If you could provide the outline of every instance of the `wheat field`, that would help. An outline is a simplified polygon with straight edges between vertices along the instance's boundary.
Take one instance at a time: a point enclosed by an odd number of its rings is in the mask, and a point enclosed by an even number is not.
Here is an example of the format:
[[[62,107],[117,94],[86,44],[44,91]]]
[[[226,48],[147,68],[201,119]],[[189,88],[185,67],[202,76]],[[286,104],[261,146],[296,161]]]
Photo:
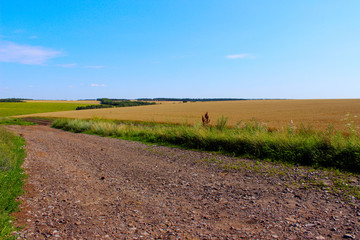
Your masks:
[[[191,102],[185,103],[179,102],[175,102],[171,104],[160,104],[148,106],[102,109],[57,112],[26,115],[21,116],[55,117],[66,118],[75,118],[86,119],[97,118],[123,120],[143,121],[173,123],[184,123],[193,124],[201,121],[201,116],[208,112],[212,124],[216,124],[216,120],[223,115],[228,117],[228,124],[233,126],[240,122],[246,122],[254,120],[261,123],[267,124],[268,127],[277,128],[283,128],[289,126],[290,122],[297,126],[310,124],[315,129],[325,129],[330,125],[337,129],[344,129],[348,122],[353,120],[355,125],[360,126],[360,99],[327,99],[325,100],[258,100],[236,101],[212,102]],[[346,117],[349,113],[351,117]],[[348,118],[348,120],[343,119]]]

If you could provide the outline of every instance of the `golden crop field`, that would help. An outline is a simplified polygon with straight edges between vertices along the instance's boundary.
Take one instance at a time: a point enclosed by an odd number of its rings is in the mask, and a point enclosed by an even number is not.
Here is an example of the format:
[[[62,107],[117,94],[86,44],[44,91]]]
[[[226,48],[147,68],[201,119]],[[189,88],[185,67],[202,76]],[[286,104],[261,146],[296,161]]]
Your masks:
[[[223,115],[229,118],[228,125],[235,125],[241,121],[245,122],[255,120],[262,123],[266,123],[269,127],[278,128],[286,127],[292,121],[295,126],[300,126],[301,122],[306,125],[310,123],[313,128],[324,129],[331,125],[338,129],[344,129],[346,123],[343,119],[350,113],[356,125],[360,126],[360,99],[336,99],[334,100],[259,100],[237,101],[213,102],[197,102],[162,104],[145,106],[118,108],[87,110],[46,113],[27,115],[28,116],[56,117],[89,119],[94,117],[106,119],[145,121],[180,123],[193,123],[201,121],[201,116],[208,112],[211,120],[212,125],[216,123],[216,119]]]

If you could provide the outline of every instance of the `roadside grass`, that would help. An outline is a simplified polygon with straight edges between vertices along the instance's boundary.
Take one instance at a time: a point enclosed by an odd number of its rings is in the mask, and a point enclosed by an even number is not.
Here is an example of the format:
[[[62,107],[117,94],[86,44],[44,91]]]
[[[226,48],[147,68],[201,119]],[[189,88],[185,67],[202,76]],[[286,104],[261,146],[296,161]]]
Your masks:
[[[31,125],[36,125],[32,122],[22,120],[24,119],[18,118],[1,117],[0,117],[0,125],[26,125],[24,126]]]
[[[1,102],[0,105],[0,117],[16,116],[28,114],[41,113],[51,112],[66,111],[74,110],[79,106],[85,106],[89,104],[74,103],[54,102]]]
[[[348,132],[345,134],[341,132],[337,132],[330,128],[326,131],[316,131],[309,127],[301,126],[299,129],[292,125],[282,130],[269,129],[264,125],[257,122],[253,122],[239,123],[235,128],[229,128],[224,125],[224,118],[218,122],[215,126],[204,127],[200,122],[192,126],[186,125],[169,125],[156,124],[152,125],[130,124],[121,124],[99,119],[95,120],[81,120],[59,119],[54,121],[52,126],[58,128],[74,132],[82,132],[150,143],[156,143],[176,145],[185,148],[202,150],[220,152],[236,156],[257,159],[268,159],[272,161],[309,166],[317,168],[333,168],[354,173],[360,173],[360,138],[357,132]]]
[[[12,223],[13,219],[10,214],[18,209],[19,202],[15,200],[23,191],[24,180],[25,176],[21,167],[26,154],[23,147],[25,143],[22,138],[7,131],[2,127],[0,127],[0,239],[16,239],[16,237],[11,233],[16,230]]]

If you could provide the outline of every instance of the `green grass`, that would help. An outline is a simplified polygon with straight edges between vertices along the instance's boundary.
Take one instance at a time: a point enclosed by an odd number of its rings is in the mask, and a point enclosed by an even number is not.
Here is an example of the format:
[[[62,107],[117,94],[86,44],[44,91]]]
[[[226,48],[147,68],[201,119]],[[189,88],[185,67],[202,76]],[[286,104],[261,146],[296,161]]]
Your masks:
[[[24,126],[31,125],[35,125],[35,123],[27,121],[22,120],[24,119],[17,118],[1,117],[0,118],[0,125],[26,125]]]
[[[23,139],[7,131],[2,127],[0,127],[0,239],[16,239],[11,233],[17,229],[12,224],[13,218],[9,215],[13,212],[16,211],[19,203],[16,199],[23,191],[24,176],[21,166],[26,154],[23,147],[25,143]]]
[[[74,110],[79,106],[85,106],[89,104],[73,103],[64,103],[42,102],[22,102],[16,103],[10,102],[6,103],[4,102],[0,102],[0,117],[15,116],[27,114],[39,113],[50,112],[65,111]]]
[[[78,120],[60,119],[53,122],[53,127],[75,132],[82,132],[100,135],[140,141],[151,143],[156,143],[169,144],[179,146],[186,148],[221,152],[230,154],[236,156],[260,159],[269,159],[273,161],[317,167],[334,168],[356,173],[360,173],[360,138],[357,133],[353,133],[345,135],[332,129],[324,132],[315,131],[308,127],[301,127],[297,130],[293,125],[282,131],[270,131],[264,126],[255,122],[244,123],[240,124],[235,128],[228,128],[224,126],[223,120],[219,120],[218,126],[210,127],[203,127],[200,123],[193,126],[183,125],[168,125],[156,124],[152,125],[130,124],[120,124],[109,121],[95,120]]]

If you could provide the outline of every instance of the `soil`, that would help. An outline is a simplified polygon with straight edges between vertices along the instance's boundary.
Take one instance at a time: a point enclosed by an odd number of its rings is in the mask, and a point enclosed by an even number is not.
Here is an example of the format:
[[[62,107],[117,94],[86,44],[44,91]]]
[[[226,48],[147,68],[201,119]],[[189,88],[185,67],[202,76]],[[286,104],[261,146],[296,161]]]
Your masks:
[[[21,211],[16,214],[17,220],[16,224],[24,227],[17,233],[19,238],[30,239],[324,239],[359,238],[360,230],[360,212],[359,201],[346,202],[339,196],[331,194],[319,188],[315,189],[300,188],[291,185],[291,180],[277,176],[265,176],[254,171],[225,170],[205,159],[217,158],[226,161],[252,161],[210,153],[158,146],[151,146],[140,143],[91,135],[70,133],[45,126],[10,126],[6,128],[26,138],[27,157],[24,164],[25,171],[28,175],[25,194],[21,198]]]
[[[35,123],[39,125],[46,126],[51,126],[52,122],[51,120],[40,119],[38,118],[32,118],[28,117],[26,118],[22,118],[22,120],[31,122]]]

